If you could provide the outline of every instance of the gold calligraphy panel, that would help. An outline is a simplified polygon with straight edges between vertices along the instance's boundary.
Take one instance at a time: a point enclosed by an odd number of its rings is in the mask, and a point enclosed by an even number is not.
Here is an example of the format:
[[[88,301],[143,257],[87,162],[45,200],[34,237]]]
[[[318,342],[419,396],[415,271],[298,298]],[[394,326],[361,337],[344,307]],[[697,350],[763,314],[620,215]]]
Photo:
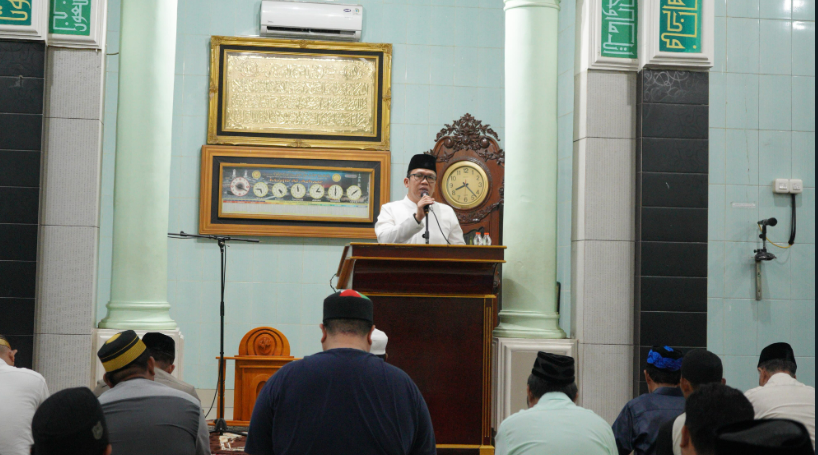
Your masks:
[[[208,144],[257,144],[306,148],[310,147],[349,148],[380,150],[388,149],[391,63],[391,44],[335,43],[311,41],[212,37],[210,118],[208,132]]]

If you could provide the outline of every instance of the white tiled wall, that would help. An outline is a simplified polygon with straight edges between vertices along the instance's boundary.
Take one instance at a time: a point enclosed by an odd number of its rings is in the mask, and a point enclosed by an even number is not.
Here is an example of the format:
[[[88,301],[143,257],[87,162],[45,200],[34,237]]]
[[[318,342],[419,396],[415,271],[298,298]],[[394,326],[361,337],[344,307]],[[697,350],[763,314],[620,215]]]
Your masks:
[[[815,381],[815,42],[814,0],[717,0],[716,5],[716,61],[710,76],[710,167],[709,210],[708,348],[723,357],[727,382],[745,390],[757,384],[756,362],[758,354],[763,347],[775,341],[786,341],[793,345],[799,363],[798,378],[813,386]],[[759,247],[756,221],[774,216],[779,220],[778,226],[770,229],[769,238],[778,243],[786,243],[790,230],[790,198],[785,195],[772,195],[773,178],[799,178],[804,180],[805,192],[797,197],[798,231],[795,245],[787,250],[767,246],[779,259],[763,265],[764,301],[755,301],[753,249]]]
[[[468,112],[492,127],[504,142],[503,105],[504,23],[503,0],[357,0],[364,8],[364,41],[393,43],[392,116],[392,200],[401,199],[406,193],[401,181],[410,156],[432,149],[435,135],[444,126]],[[228,249],[226,308],[226,354],[236,354],[239,339],[251,328],[264,325],[276,327],[288,337],[295,357],[320,351],[320,321],[323,298],[332,292],[328,283],[337,266],[345,239],[263,238],[259,246],[235,244]],[[244,36],[257,34],[260,0],[179,0],[174,107],[170,216],[169,231],[197,232],[200,148],[206,141],[206,114],[210,35]],[[216,244],[174,240],[169,243],[168,289],[172,315],[185,337],[185,380],[200,388],[215,388],[217,371],[215,358],[218,353],[219,252]],[[120,0],[109,0],[109,10],[102,174],[97,320],[104,318],[110,293],[117,80],[119,40]],[[570,209],[570,184],[562,194]],[[232,365],[228,365],[228,388],[233,380]],[[566,155],[570,177],[570,145]]]

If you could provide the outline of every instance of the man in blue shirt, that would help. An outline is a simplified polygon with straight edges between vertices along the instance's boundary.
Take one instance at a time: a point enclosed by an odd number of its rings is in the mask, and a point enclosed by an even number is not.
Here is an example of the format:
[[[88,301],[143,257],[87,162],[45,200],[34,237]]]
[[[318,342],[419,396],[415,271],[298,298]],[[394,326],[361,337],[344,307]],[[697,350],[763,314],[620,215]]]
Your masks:
[[[288,364],[270,378],[258,396],[251,419],[245,452],[254,455],[362,454],[429,455],[436,453],[435,438],[429,413],[421,393],[407,374],[370,353],[373,326],[373,304],[367,297],[353,290],[345,290],[331,295],[324,300],[322,352]]]
[[[633,452],[637,455],[654,455],[656,451],[656,441],[660,427],[667,422],[673,420],[684,411],[685,400],[679,385],[681,373],[682,353],[667,346],[655,347],[649,351],[646,368],[644,372],[649,392],[634,399],[627,403],[613,425],[613,430],[620,455],[626,455]]]

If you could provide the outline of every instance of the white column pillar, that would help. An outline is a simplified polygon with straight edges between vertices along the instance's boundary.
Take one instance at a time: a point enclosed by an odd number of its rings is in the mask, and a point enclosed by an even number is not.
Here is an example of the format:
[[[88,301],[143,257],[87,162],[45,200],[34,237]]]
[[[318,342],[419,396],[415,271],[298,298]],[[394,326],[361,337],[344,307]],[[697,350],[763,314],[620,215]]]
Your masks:
[[[177,0],[122,0],[121,12],[120,57],[117,126],[111,301],[107,304],[108,314],[99,324],[100,328],[112,329],[174,330],[178,325],[170,318],[167,297],[167,242],[173,97],[177,11]]]
[[[506,176],[503,236],[508,249],[503,274],[503,308],[499,315],[500,323],[493,336],[509,338],[564,338],[565,334],[558,326],[556,278],[557,220],[557,131],[558,27],[559,0],[505,0],[505,108],[506,130]]]

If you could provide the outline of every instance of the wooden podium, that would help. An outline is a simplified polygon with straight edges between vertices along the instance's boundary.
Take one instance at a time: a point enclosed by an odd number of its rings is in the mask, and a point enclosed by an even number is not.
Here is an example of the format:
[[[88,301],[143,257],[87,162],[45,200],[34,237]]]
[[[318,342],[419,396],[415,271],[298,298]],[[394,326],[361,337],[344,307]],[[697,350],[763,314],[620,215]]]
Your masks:
[[[338,273],[338,287],[362,292],[373,300],[375,325],[388,335],[388,362],[404,370],[419,387],[430,411],[439,453],[493,454],[491,423],[491,342],[497,305],[495,275],[499,264],[503,263],[504,246],[463,246],[351,243],[345,247]]]

